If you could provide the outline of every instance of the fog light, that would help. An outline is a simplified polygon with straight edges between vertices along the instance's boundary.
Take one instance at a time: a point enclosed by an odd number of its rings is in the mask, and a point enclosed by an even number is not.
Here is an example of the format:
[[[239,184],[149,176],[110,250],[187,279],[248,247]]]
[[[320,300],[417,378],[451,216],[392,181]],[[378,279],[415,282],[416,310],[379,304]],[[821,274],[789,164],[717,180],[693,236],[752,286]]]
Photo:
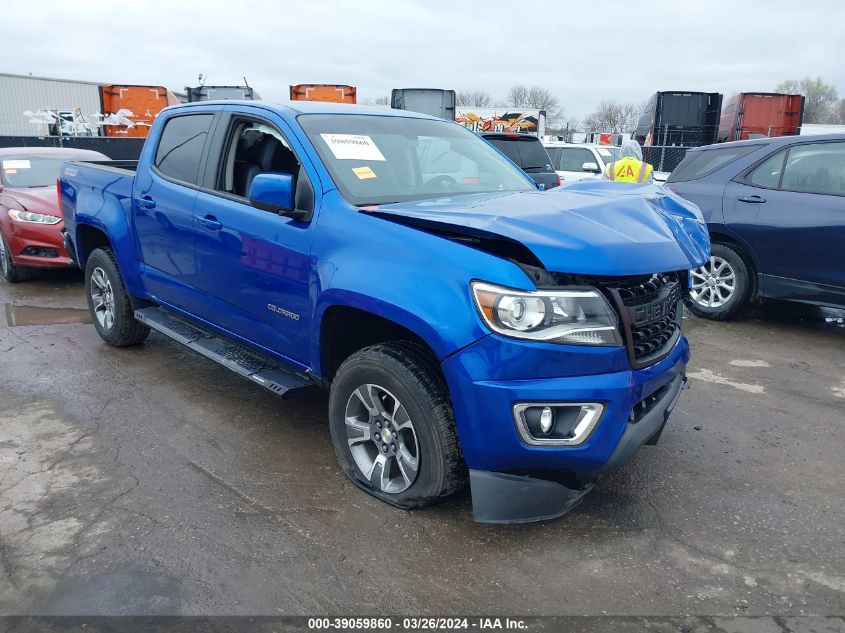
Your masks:
[[[540,418],[540,427],[541,431],[545,434],[549,433],[553,427],[554,423],[554,415],[552,409],[548,407],[544,407],[541,413]]]
[[[605,408],[602,403],[552,402],[544,402],[532,403],[516,403],[513,408],[514,418],[518,432],[524,442],[534,446],[577,446],[586,440],[600,420]]]

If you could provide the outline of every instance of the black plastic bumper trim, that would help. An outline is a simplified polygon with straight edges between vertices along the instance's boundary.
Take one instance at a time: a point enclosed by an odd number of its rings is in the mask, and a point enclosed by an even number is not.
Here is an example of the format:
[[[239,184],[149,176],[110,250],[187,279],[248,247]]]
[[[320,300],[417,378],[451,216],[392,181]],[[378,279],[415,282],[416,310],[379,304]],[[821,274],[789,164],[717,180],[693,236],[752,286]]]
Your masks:
[[[611,456],[601,469],[593,473],[594,476],[599,476],[621,466],[631,458],[638,448],[647,443],[656,435],[660,433],[679,398],[687,379],[685,375],[680,374],[670,383],[670,387],[661,400],[645,415],[635,423],[627,422],[625,430],[620,440]]]
[[[474,520],[483,523],[526,523],[557,518],[567,513],[579,504],[583,496],[592,488],[591,484],[579,490],[569,488],[559,483],[531,477],[486,471],[470,470],[470,483]]]
[[[63,239],[63,245],[68,255],[75,265],[79,266],[76,256],[75,248],[71,239],[70,235],[66,229],[62,229],[61,232]]]

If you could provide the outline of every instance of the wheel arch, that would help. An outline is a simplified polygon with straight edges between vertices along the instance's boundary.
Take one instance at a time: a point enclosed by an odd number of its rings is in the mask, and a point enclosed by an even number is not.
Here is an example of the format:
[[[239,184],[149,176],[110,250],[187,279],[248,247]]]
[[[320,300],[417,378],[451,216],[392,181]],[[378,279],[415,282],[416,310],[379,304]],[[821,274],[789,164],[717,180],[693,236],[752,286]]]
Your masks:
[[[743,260],[749,272],[749,282],[751,285],[751,291],[749,297],[749,302],[758,298],[760,286],[760,274],[758,264],[750,248],[734,236],[724,231],[714,230],[711,227],[710,234],[711,244],[721,244],[729,247],[735,251]]]
[[[76,249],[79,266],[84,270],[88,258],[93,251],[98,248],[113,248],[112,242],[104,230],[88,224],[78,224],[76,234]]]
[[[429,353],[440,371],[434,347],[422,336],[407,325],[386,316],[358,307],[342,304],[334,304],[325,308],[320,316],[319,325],[315,330],[319,333],[316,373],[325,382],[331,382],[342,362],[359,350],[380,343],[395,341],[410,341]]]

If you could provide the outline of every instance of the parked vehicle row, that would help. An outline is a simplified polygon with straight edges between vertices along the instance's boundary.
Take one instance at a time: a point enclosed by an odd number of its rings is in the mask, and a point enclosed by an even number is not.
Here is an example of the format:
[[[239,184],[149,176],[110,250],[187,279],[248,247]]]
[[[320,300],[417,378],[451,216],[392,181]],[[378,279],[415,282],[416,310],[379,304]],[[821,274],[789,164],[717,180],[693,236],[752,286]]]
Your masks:
[[[614,157],[610,147],[555,144],[547,149],[531,134],[473,134],[459,126],[424,115],[318,103],[284,107],[252,102],[203,102],[166,109],[156,121],[137,165],[90,152],[15,150],[1,157],[0,259],[6,279],[17,280],[31,267],[79,265],[85,270],[85,290],[95,327],[104,341],[117,347],[141,343],[153,328],[277,394],[318,384],[329,389],[329,422],[340,466],[356,486],[399,508],[420,507],[450,494],[469,481],[477,520],[497,522],[536,520],[560,515],[574,506],[602,474],[626,461],[641,444],[656,442],[683,386],[689,351],[681,330],[681,298],[701,317],[727,319],[755,296],[845,306],[845,278],[836,248],[845,242],[845,136],[758,139],[693,149],[669,179],[668,189],[585,180]],[[580,162],[579,181],[545,194],[536,183]],[[61,172],[57,201],[53,178]]]
[[[560,515],[578,503],[600,475],[626,461],[641,445],[656,442],[683,388],[689,348],[681,329],[680,303],[685,271],[706,262],[710,247],[699,211],[675,195],[655,187],[623,188],[607,182],[576,183],[568,190],[542,191],[498,151],[470,131],[440,119],[405,112],[306,102],[292,107],[230,102],[181,105],[163,112],[152,129],[136,169],[76,162],[65,165],[60,187],[68,242],[85,275],[86,292],[96,331],[111,346],[137,345],[153,328],[277,394],[312,385],[328,387],[330,431],[341,468],[356,486],[403,509],[423,506],[452,493],[469,480],[476,519],[497,522],[536,520]]]

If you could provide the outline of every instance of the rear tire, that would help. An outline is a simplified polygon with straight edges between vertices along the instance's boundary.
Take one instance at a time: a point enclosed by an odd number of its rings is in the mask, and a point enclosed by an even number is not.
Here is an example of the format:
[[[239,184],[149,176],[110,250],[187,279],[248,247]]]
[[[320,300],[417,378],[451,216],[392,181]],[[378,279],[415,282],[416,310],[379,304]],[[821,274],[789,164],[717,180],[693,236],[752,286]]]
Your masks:
[[[466,481],[466,470],[459,447],[452,408],[449,403],[445,384],[437,368],[436,361],[426,350],[410,342],[389,342],[365,348],[352,355],[341,365],[332,383],[329,405],[330,429],[338,461],[345,474],[359,488],[387,503],[405,509],[424,507],[461,489]]]
[[[5,240],[4,236],[0,232],[0,272],[9,283],[14,283],[28,279],[31,277],[30,271],[14,264],[12,260],[8,244]]]
[[[714,243],[711,248],[711,258],[705,265],[690,272],[692,287],[685,292],[684,300],[690,311],[700,317],[721,321],[730,319],[746,306],[751,295],[752,285],[748,266],[742,256],[732,247],[726,244]]]
[[[85,271],[85,290],[90,313],[95,327],[101,338],[110,345],[117,347],[136,345],[144,341],[148,335],[150,330],[147,326],[135,319],[129,296],[123,282],[112,251],[106,248],[93,250],[88,258]]]

